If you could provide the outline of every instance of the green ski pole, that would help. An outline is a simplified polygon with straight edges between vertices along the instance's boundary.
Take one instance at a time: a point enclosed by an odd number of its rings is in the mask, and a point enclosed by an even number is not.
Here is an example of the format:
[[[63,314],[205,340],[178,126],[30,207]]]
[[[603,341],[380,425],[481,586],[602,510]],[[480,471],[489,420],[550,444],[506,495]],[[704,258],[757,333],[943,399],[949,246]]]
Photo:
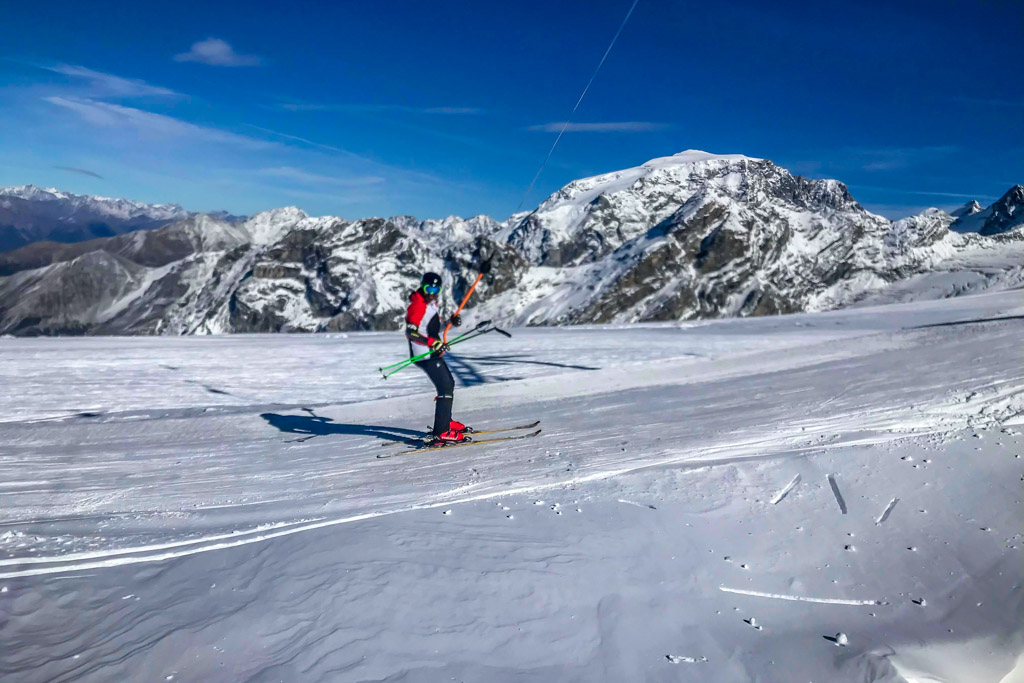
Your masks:
[[[378,369],[382,371],[390,369],[400,365],[408,364],[410,361],[414,362],[423,358],[433,352],[429,351],[412,358],[405,359],[394,364],[392,364]],[[470,330],[469,330],[452,341],[452,343],[475,332],[477,330],[490,324],[491,321],[487,320],[480,323]]]
[[[391,365],[380,368],[379,369],[385,379],[412,364],[428,357],[435,352],[427,351],[425,353],[412,357]],[[491,320],[487,320],[480,323],[472,329],[466,332],[449,342],[449,346],[470,337],[470,335],[479,336],[474,333],[490,324]]]

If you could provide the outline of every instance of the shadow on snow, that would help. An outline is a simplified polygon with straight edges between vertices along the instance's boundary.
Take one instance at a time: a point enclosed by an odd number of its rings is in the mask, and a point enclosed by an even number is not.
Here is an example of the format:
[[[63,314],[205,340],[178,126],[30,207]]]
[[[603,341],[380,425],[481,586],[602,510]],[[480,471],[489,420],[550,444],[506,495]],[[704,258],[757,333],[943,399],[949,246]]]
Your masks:
[[[301,435],[297,438],[285,442],[304,442],[317,436],[340,435],[367,436],[395,442],[408,442],[422,437],[424,432],[388,426],[334,423],[331,418],[318,416],[310,408],[303,408],[310,415],[284,415],[273,413],[264,413],[260,415],[271,426],[284,433]],[[450,354],[445,358],[452,372],[463,386],[467,386],[523,379],[515,376],[483,375],[476,365],[495,367],[519,365],[535,365],[578,370],[597,370],[601,368],[590,366],[531,360],[525,355],[466,356]]]
[[[481,384],[522,379],[521,377],[513,377],[493,375],[483,375],[476,365],[492,367],[512,366],[517,364],[546,366],[550,367],[583,370],[598,370],[598,367],[531,360],[525,354],[515,355],[471,356],[449,354],[446,359],[451,370],[463,386],[472,386]]]
[[[333,435],[349,435],[373,437],[396,442],[404,442],[422,437],[423,432],[401,428],[385,426],[334,423],[331,418],[317,416],[310,411],[310,416],[294,415],[283,415],[272,413],[264,413],[260,415],[268,424],[284,433],[303,435],[301,438],[293,439],[288,442],[302,442],[318,436]]]

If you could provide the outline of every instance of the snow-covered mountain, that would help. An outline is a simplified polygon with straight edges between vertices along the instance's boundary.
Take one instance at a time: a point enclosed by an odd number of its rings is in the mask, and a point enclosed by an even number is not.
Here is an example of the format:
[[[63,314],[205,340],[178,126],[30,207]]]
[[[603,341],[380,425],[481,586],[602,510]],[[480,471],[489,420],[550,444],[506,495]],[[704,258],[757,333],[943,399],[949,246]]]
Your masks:
[[[951,215],[956,219],[977,213],[983,210],[983,208],[979,202],[975,200],[971,200],[952,212]]]
[[[688,151],[634,168],[575,181],[549,197],[534,211],[499,223],[486,216],[422,221],[409,217],[349,219],[308,216],[296,208],[277,209],[238,223],[197,215],[159,229],[76,245],[34,245],[0,256],[0,333],[27,334],[81,333],[175,334],[372,329],[396,329],[409,295],[423,269],[445,272],[450,284],[443,293],[448,306],[461,297],[482,261],[492,264],[470,305],[479,315],[526,325],[674,320],[832,309],[874,296],[913,299],[915,290],[892,288],[937,273],[950,275],[941,286],[931,279],[921,294],[930,298],[1023,283],[1024,231],[1013,227],[1023,216],[1013,190],[991,207],[955,217],[935,208],[895,223],[864,210],[839,181],[803,179],[764,159]],[[985,215],[985,235],[950,230],[954,222]],[[957,280],[963,271],[982,275]],[[988,238],[997,221],[1000,234]]]
[[[956,220],[950,228],[958,232],[973,232],[988,236],[999,235],[1020,229],[1024,226],[1024,186],[1017,184],[1002,197],[986,209],[982,209],[977,202],[971,202],[958,210]]]
[[[186,218],[191,214],[179,206],[171,204],[148,204],[122,199],[77,195],[50,188],[45,189],[30,185],[0,188],[0,251],[16,248],[35,241],[50,240],[61,242],[75,242],[116,235],[136,230],[153,228]]]

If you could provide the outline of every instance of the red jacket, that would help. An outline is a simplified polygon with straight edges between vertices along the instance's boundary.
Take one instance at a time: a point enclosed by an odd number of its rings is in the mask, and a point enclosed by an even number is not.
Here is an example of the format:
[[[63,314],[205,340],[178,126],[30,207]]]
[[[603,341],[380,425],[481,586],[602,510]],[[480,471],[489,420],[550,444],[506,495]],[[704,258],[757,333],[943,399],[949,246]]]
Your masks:
[[[436,300],[428,300],[420,290],[416,290],[410,296],[410,302],[406,312],[406,336],[409,341],[410,357],[420,355],[431,349],[429,347],[441,337],[441,328],[439,311]]]

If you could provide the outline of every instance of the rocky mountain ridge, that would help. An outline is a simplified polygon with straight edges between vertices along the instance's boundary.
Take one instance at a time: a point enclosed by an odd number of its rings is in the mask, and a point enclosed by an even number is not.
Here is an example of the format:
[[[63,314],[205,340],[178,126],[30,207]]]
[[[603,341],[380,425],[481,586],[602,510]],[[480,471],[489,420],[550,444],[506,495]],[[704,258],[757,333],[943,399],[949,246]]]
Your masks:
[[[1024,224],[1024,186],[1018,184],[1013,187],[998,200],[988,207],[983,209],[976,201],[963,206],[951,227],[954,231],[965,233],[976,233],[987,236],[1001,235],[1015,230]]]
[[[32,185],[0,187],[0,253],[40,241],[52,241],[62,243],[74,243],[160,227],[198,215],[175,204],[150,204],[124,199],[74,194],[53,188],[42,188]],[[213,212],[205,215],[230,222],[237,222],[245,219],[225,212]]]
[[[43,240],[62,242],[77,242],[102,237],[109,237],[137,230],[154,228],[187,218],[192,214],[179,206],[171,204],[148,204],[122,199],[70,194],[53,188],[42,188],[32,185],[0,188],[0,252]]]
[[[852,303],[905,281],[964,268],[980,271],[969,290],[1019,285],[1024,275],[1007,254],[1024,243],[1024,203],[1012,192],[991,207],[953,216],[937,209],[894,222],[863,210],[840,181],[803,179],[764,159],[690,151],[620,171],[572,182],[544,201],[535,211],[500,223],[486,216],[421,221],[411,217],[348,219],[309,216],[294,207],[265,212],[239,223],[209,216],[192,216],[162,228],[73,245],[30,246],[0,256],[0,334],[192,334],[373,329],[397,329],[410,291],[424,269],[438,270],[446,277],[445,302],[449,307],[461,297],[482,261],[493,265],[474,295],[469,312],[515,324],[534,325],[678,320],[822,310]],[[985,214],[981,227],[998,224],[999,232],[991,236],[950,230],[950,225]],[[929,297],[962,292],[930,287]],[[990,256],[1001,266],[986,267]]]

